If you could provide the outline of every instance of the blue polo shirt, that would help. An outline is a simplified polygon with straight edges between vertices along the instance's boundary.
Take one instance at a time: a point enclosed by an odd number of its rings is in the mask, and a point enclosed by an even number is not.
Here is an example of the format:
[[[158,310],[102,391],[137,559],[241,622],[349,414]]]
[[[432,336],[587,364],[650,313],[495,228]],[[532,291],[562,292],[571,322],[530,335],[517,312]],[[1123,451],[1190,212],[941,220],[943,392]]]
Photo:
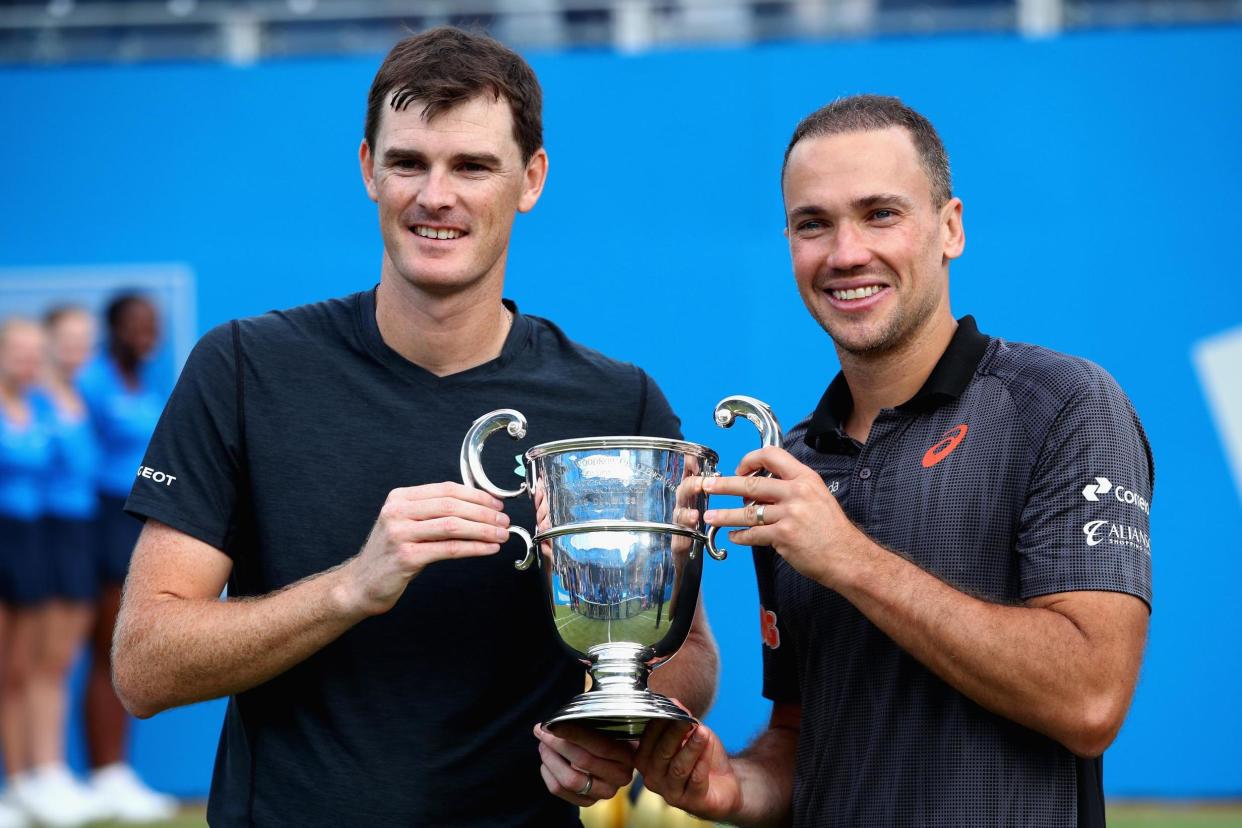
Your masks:
[[[44,400],[35,394],[28,394],[30,417],[28,422],[21,424],[10,421],[0,409],[0,516],[31,522],[40,517],[44,509],[43,484],[52,453],[48,408]]]
[[[43,480],[44,498],[47,513],[55,517],[72,520],[89,520],[97,513],[97,477],[99,469],[100,452],[89,412],[74,413],[60,408],[51,393],[41,394],[48,416],[48,427],[51,440],[51,457]]]
[[[1096,364],[1042,348],[984,336],[966,316],[923,388],[903,406],[881,410],[864,445],[842,429],[854,403],[842,374],[833,381],[813,415],[787,433],[784,445],[797,459],[818,471],[851,520],[868,536],[962,591],[993,602],[1015,604],[1037,596],[1076,590],[1118,591],[1151,602],[1149,511],[1155,472],[1148,442],[1132,405],[1113,379]],[[794,826],[1103,826],[1102,759],[1082,760],[1054,740],[982,708],[912,658],[840,595],[800,575],[769,548],[755,552],[764,630],[764,695],[775,701],[799,704],[802,712],[793,795]]]
[[[140,366],[138,387],[132,388],[127,385],[113,360],[102,354],[85,368],[79,378],[79,389],[88,408],[101,451],[98,480],[99,491],[112,497],[125,498],[129,493],[167,398],[166,389],[156,382],[149,363]]]

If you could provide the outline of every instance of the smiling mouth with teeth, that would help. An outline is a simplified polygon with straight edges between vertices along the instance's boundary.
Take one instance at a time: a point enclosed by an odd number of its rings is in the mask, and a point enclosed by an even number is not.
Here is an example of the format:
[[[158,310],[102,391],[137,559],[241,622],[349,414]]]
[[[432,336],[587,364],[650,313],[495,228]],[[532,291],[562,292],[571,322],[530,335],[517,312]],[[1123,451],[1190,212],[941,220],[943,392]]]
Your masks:
[[[447,228],[435,228],[419,225],[416,225],[411,228],[415,234],[425,238],[442,240],[457,239],[464,235],[463,231]]]
[[[830,293],[835,299],[842,301],[864,299],[874,295],[882,289],[882,286],[877,285],[873,285],[862,288],[858,288],[843,290],[831,290]]]

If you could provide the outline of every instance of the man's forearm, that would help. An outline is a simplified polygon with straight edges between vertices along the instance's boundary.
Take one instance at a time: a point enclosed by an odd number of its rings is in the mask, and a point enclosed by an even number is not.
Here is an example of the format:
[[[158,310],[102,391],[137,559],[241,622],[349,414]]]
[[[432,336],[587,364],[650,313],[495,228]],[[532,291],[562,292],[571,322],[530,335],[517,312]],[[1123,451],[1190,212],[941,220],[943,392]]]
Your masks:
[[[718,651],[700,598],[692,626],[686,640],[676,656],[651,673],[649,684],[651,690],[678,700],[688,708],[693,715],[700,718],[705,715],[714,700],[718,681]]]
[[[1081,756],[1100,753],[1116,733],[1133,688],[1134,678],[1119,655],[1134,646],[1124,619],[1062,613],[1056,606],[1010,606],[991,603],[960,592],[909,561],[862,536],[845,575],[832,585],[900,646],[958,690],[987,709],[1053,737]],[[1105,601],[1138,601],[1127,596],[1102,596]],[[1108,630],[1093,637],[1084,632],[1086,627]],[[1133,664],[1141,653],[1141,640]]]
[[[738,777],[742,795],[742,807],[730,820],[730,824],[746,828],[765,828],[787,824],[791,807],[797,737],[797,731],[786,727],[770,727],[740,754],[732,759],[734,770]]]
[[[144,718],[167,708],[238,693],[270,680],[316,652],[365,617],[345,601],[343,568],[335,568],[264,597],[221,600],[182,597],[165,593],[136,603],[126,600],[119,618],[114,643],[114,677],[120,697],[134,714]]]

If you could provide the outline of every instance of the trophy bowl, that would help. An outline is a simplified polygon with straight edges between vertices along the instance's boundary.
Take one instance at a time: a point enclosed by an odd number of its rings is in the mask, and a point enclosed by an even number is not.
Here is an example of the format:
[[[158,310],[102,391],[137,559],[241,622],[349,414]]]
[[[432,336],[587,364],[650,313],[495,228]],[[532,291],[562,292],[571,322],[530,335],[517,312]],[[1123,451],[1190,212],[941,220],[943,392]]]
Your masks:
[[[488,436],[503,428],[514,440],[525,436],[526,418],[514,409],[501,409],[479,417],[468,431],[461,450],[462,480],[501,499],[529,495],[534,501],[537,527],[533,538],[522,526],[509,529],[526,543],[526,556],[515,564],[520,571],[538,565],[560,642],[589,668],[593,685],[555,713],[545,724],[549,729],[573,721],[622,738],[637,738],[653,718],[695,722],[694,718],[663,696],[647,689],[648,674],[675,655],[687,637],[698,601],[704,550],[718,560],[726,556],[703,521],[708,502],[701,481],[717,473],[718,454],[705,446],[681,440],[633,436],[611,436],[560,440],[536,445],[523,455],[526,480],[518,490],[500,489],[487,478],[479,459]],[[780,428],[767,405],[747,396],[728,397],[716,406],[716,423],[727,428],[740,415],[757,425],[764,445],[780,445]]]

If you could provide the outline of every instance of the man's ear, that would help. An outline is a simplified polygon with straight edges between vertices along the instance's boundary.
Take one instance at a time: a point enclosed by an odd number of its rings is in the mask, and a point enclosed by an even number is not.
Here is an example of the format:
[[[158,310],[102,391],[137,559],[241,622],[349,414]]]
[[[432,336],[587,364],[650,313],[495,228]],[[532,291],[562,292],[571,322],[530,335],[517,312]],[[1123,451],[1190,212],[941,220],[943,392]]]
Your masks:
[[[963,221],[963,204],[960,198],[954,197],[941,210],[941,219],[944,224],[945,234],[943,253],[946,260],[952,260],[962,255],[965,245],[965,237]]]
[[[541,194],[548,174],[548,156],[544,149],[540,148],[532,155],[525,168],[523,191],[518,206],[518,211],[524,213],[533,209]]]
[[[369,198],[375,203],[379,200],[375,186],[374,173],[374,160],[369,142],[364,139],[361,143],[359,151],[359,160],[363,181]]]

